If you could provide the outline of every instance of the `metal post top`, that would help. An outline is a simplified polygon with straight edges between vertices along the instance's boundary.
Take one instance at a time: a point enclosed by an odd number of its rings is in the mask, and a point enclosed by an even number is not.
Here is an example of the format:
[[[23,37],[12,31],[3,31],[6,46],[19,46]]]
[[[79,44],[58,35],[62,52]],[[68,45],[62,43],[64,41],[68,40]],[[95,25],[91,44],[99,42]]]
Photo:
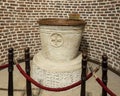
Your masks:
[[[30,48],[29,50],[29,47],[27,47],[23,50],[26,52],[29,52]]]
[[[104,61],[107,61],[108,57],[107,54],[103,53],[102,58]]]
[[[14,49],[12,47],[8,49],[9,52],[13,52]]]

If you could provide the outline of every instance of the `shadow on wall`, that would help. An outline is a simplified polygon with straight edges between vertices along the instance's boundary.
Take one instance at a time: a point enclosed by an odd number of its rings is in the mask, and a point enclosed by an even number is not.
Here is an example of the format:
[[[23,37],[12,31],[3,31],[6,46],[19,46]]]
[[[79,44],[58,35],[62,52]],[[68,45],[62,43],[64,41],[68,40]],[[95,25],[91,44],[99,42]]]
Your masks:
[[[79,49],[79,51],[90,53],[89,46],[89,44],[87,40],[84,36],[82,36],[81,43]]]

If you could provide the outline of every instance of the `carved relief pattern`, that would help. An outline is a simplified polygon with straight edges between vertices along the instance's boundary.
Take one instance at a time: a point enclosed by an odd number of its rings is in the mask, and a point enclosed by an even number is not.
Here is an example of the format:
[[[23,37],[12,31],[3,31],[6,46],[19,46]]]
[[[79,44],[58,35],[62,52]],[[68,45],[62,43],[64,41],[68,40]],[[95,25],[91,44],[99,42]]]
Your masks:
[[[57,47],[58,47],[62,46],[63,42],[63,38],[61,34],[55,33],[53,33],[50,37],[50,41],[52,46]]]
[[[81,72],[80,70],[77,70],[69,72],[50,72],[46,70],[44,70],[40,68],[39,67],[34,65],[33,68],[34,72],[31,73],[33,73],[32,76],[35,80],[39,82],[45,86],[54,88],[63,87],[70,85],[80,80]]]

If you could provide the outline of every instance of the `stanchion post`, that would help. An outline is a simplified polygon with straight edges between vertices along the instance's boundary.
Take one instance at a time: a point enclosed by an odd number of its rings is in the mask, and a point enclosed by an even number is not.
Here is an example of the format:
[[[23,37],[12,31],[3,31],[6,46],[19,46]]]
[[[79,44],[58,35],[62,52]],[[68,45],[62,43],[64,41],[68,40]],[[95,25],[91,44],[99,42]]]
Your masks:
[[[13,48],[9,48],[8,51],[8,65],[9,63],[8,70],[8,79],[9,77],[8,82],[8,96],[13,96],[13,66],[14,62],[13,59],[14,57]]]
[[[103,83],[107,86],[107,79],[108,81],[107,72],[108,66],[107,66],[108,64],[107,60],[108,58],[106,54],[103,54],[102,59],[102,79]],[[107,96],[107,92],[102,88],[102,96]]]
[[[84,52],[82,55],[82,68],[81,81],[82,81],[81,86],[81,92],[80,96],[86,96],[86,75],[87,61],[87,54]]]
[[[24,49],[25,53],[25,64],[26,66],[25,65],[26,74],[30,76],[30,57],[29,48],[26,48]],[[26,86],[27,96],[32,96],[31,83],[31,82],[26,79]]]

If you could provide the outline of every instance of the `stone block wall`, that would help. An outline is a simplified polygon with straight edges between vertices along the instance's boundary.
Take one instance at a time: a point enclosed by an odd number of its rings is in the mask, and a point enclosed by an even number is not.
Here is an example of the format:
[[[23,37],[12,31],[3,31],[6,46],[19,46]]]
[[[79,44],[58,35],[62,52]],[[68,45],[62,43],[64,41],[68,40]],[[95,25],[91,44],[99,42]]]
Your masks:
[[[81,45],[81,50],[87,50],[90,58],[97,61],[101,62],[101,56],[103,53],[107,53],[109,57],[109,67],[113,68],[115,70],[120,72],[120,1],[118,0],[1,0],[0,3],[0,64],[6,63],[7,61],[7,49],[11,47],[15,48],[15,57],[21,60],[24,56],[24,48],[26,47],[30,47],[31,52],[31,56],[32,56],[41,49],[39,30],[39,26],[36,21],[40,18],[69,18],[69,14],[74,13],[80,14],[80,18],[84,19],[87,23],[87,24],[84,31]]]

